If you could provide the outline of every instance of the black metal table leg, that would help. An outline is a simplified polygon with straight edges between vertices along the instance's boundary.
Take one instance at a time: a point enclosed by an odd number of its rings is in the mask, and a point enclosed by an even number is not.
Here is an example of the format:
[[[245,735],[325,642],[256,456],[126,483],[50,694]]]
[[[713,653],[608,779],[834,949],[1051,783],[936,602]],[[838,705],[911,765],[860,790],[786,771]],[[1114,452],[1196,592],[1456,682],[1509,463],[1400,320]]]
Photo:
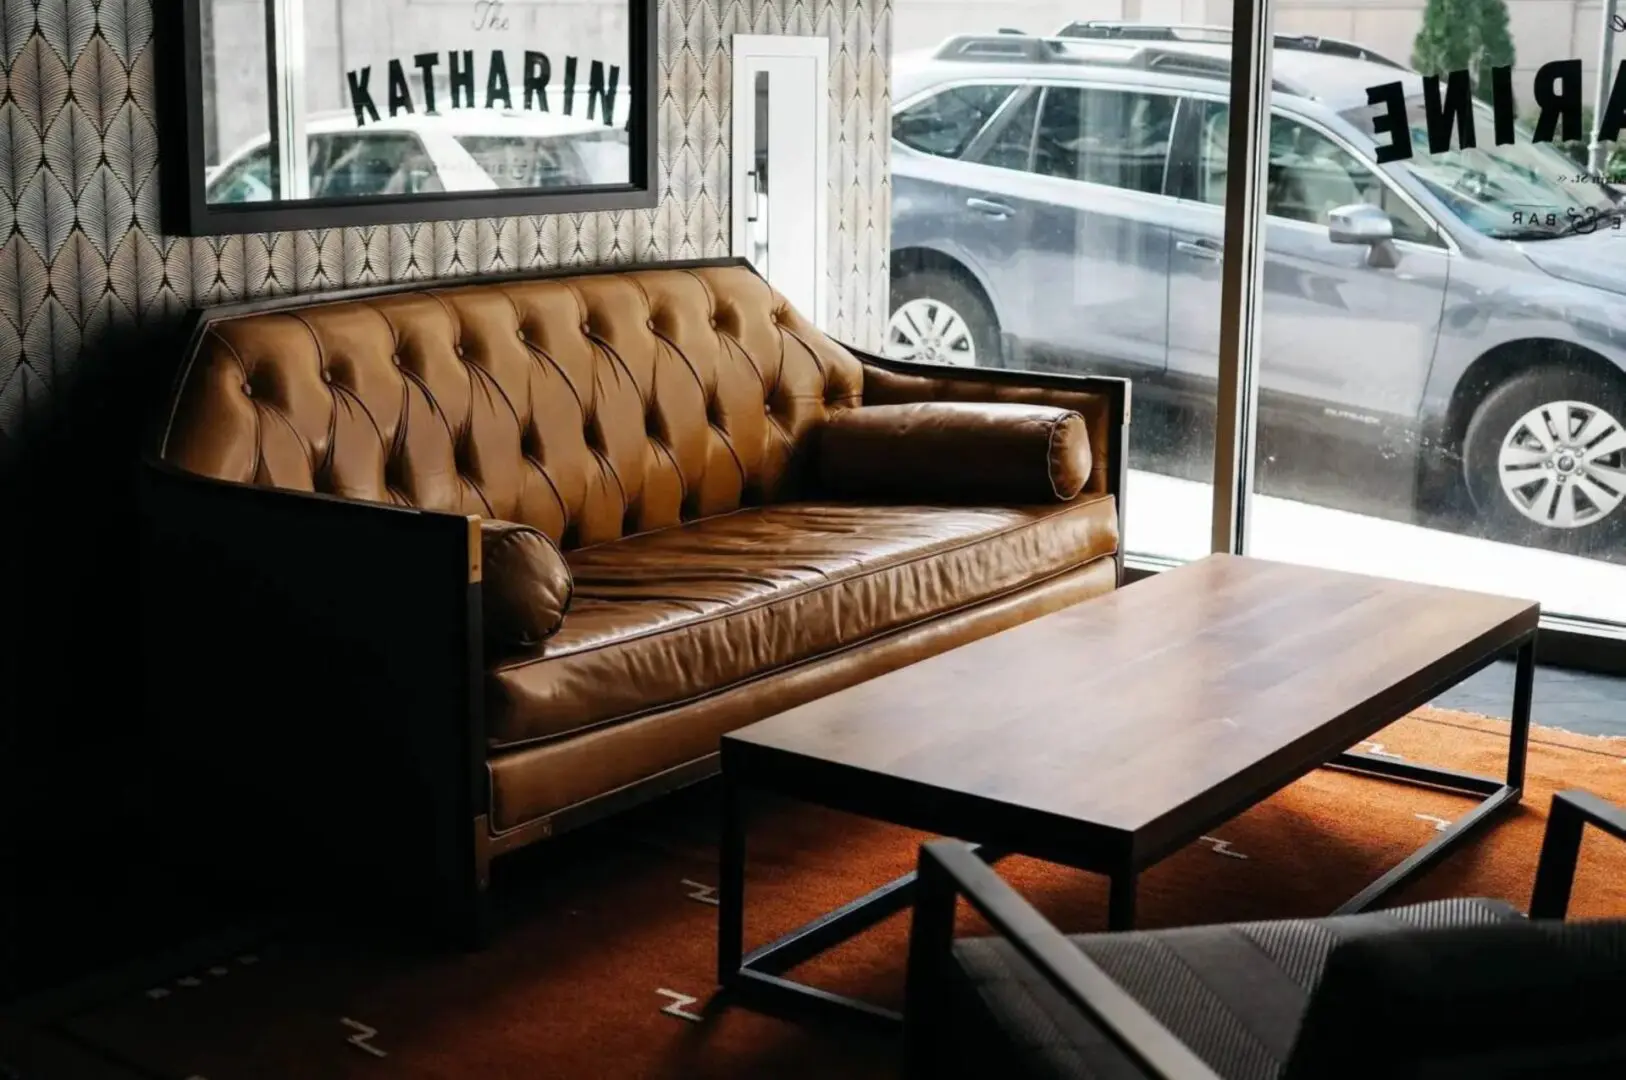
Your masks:
[[[1368,910],[1444,858],[1486,824],[1500,811],[1518,804],[1522,798],[1527,755],[1533,681],[1535,633],[1530,634],[1516,646],[1516,671],[1507,773],[1503,780],[1353,752],[1345,752],[1329,763],[1329,767],[1479,798],[1479,803],[1429,842],[1340,907],[1335,914],[1350,914]]]
[[[729,996],[769,1014],[795,1018],[810,1012],[839,1015],[842,1019],[864,1021],[893,1032],[902,1024],[902,1013],[866,1001],[813,987],[785,977],[784,973],[844,942],[912,904],[917,874],[910,872],[770,942],[744,952],[745,851],[744,792],[729,780],[725,763],[722,782],[722,814],[720,844],[719,899],[718,982]],[[977,848],[983,858],[992,864],[1005,854]]]
[[[1517,649],[1515,679],[1507,780],[1508,785],[1521,791],[1524,783],[1532,702],[1535,659],[1535,641],[1533,637]]]
[[[745,853],[745,825],[743,815],[743,793],[730,780],[725,770],[722,779],[722,807],[719,849],[719,904],[718,983],[726,989],[736,985],[742,961]]]

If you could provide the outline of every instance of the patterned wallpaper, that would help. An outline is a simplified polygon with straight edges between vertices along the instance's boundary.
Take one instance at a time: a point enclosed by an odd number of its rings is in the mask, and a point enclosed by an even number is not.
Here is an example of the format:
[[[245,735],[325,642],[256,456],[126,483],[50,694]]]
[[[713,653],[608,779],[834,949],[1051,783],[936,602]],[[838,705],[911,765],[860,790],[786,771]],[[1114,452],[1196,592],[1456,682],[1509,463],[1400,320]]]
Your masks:
[[[27,429],[73,425],[61,403],[70,384],[96,381],[98,365],[132,362],[119,347],[129,329],[162,330],[190,306],[367,284],[549,267],[728,255],[731,72],[727,44],[733,33],[823,34],[831,39],[830,289],[833,332],[859,346],[876,346],[885,322],[889,206],[887,60],[890,54],[891,0],[662,0],[660,11],[660,205],[649,211],[419,224],[198,239],[166,237],[158,230],[153,52],[154,4],[179,0],[0,0],[0,472]]]

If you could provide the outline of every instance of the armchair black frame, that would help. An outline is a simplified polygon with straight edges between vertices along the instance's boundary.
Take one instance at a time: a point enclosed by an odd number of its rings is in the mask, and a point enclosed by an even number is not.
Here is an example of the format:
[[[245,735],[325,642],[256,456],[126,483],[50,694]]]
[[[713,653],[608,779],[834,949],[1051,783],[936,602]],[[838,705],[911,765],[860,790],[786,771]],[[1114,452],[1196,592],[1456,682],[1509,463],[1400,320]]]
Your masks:
[[[954,920],[960,896],[1070,1005],[1076,1008],[1150,1080],[1221,1080],[1221,1077],[1003,880],[964,841],[938,840],[923,844],[919,856],[915,913],[910,939],[905,1032],[906,1076],[925,1078],[940,1056],[935,1041],[941,1037],[944,994],[953,964]],[[1566,791],[1554,795],[1539,859],[1530,910],[1531,919],[1562,919],[1568,910],[1583,833],[1589,824],[1618,839],[1626,840],[1626,810],[1585,791]]]

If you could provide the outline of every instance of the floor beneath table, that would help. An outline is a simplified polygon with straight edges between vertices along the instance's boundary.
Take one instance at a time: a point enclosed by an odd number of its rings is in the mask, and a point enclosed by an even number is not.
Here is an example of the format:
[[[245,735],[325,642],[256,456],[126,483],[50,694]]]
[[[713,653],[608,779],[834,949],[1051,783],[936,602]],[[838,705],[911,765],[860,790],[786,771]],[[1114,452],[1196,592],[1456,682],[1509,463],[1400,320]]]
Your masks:
[[[1537,724],[1583,734],[1626,737],[1626,678],[1575,672],[1549,668],[1538,668],[1535,677],[1531,720]],[[1434,706],[1506,719],[1510,717],[1515,667],[1511,661],[1495,664],[1434,701]]]
[[[0,1077],[11,1067],[32,1080],[134,1080],[155,1076],[245,1080],[379,1080],[402,1075],[421,1080],[535,1080],[540,1077],[664,1080],[881,1080],[898,1075],[898,1048],[892,1039],[770,1019],[714,999],[716,786],[706,785],[498,862],[494,891],[500,915],[497,944],[477,954],[435,949],[379,920],[306,927],[163,958],[148,972],[66,999],[10,1032],[0,1014]],[[1321,769],[1149,870],[1142,883],[1142,914],[1148,927],[1322,914],[1337,906],[1464,811],[1465,799]],[[845,902],[912,866],[921,836],[905,830],[767,800],[753,811],[749,868],[749,938],[754,945]],[[1530,745],[1528,799],[1409,889],[1403,901],[1475,895],[1528,904],[1546,805],[1558,788],[1581,787],[1626,803],[1621,747],[1601,739],[1537,729]],[[1506,723],[1426,709],[1375,736],[1389,754],[1481,773],[1496,773],[1508,753]],[[895,1006],[901,994],[908,919],[901,915],[794,973],[817,985]],[[1064,931],[1091,930],[1103,924],[1106,891],[1100,877],[1014,858],[1000,872]],[[1589,842],[1572,910],[1582,918],[1626,911],[1626,847]]]

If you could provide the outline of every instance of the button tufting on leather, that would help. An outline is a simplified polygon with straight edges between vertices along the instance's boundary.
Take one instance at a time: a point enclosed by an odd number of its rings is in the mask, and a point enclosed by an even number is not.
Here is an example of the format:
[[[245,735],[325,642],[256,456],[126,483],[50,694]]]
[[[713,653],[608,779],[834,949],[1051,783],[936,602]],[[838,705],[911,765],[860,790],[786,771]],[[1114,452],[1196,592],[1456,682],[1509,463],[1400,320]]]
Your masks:
[[[251,422],[263,396],[302,432],[331,432],[332,445],[357,458],[335,463],[350,495],[405,505],[486,498],[493,516],[533,515],[567,547],[614,540],[628,491],[639,506],[629,527],[645,530],[676,524],[683,496],[706,489],[705,515],[738,509],[741,500],[708,476],[718,456],[734,455],[744,488],[794,498],[803,494],[786,451],[809,435],[815,415],[851,407],[860,401],[866,380],[860,362],[800,322],[802,318],[742,267],[707,268],[688,274],[629,272],[485,287],[382,317],[376,298],[302,309],[313,333],[287,334],[286,316],[252,316],[220,324],[220,340],[199,351],[188,395],[176,413],[174,446],[213,449],[223,439],[241,440],[251,452],[278,453],[277,469],[301,485],[327,491],[335,481],[318,453],[302,477],[300,455],[257,442],[287,437],[284,426]],[[467,391],[468,372],[489,360],[480,380],[515,406],[495,408]],[[451,433],[396,435],[419,426],[419,410],[445,415]],[[365,390],[368,409],[334,410],[335,400]],[[505,324],[519,346],[512,363],[498,362]],[[323,394],[300,393],[313,368],[323,381]],[[466,370],[454,380],[438,367],[454,355]],[[806,347],[786,348],[792,326],[806,330]],[[703,508],[697,501],[682,508],[691,521]],[[749,420],[760,403],[763,427]],[[392,395],[385,369],[397,372]],[[225,399],[240,385],[235,409]],[[573,324],[585,335],[572,345]]]

